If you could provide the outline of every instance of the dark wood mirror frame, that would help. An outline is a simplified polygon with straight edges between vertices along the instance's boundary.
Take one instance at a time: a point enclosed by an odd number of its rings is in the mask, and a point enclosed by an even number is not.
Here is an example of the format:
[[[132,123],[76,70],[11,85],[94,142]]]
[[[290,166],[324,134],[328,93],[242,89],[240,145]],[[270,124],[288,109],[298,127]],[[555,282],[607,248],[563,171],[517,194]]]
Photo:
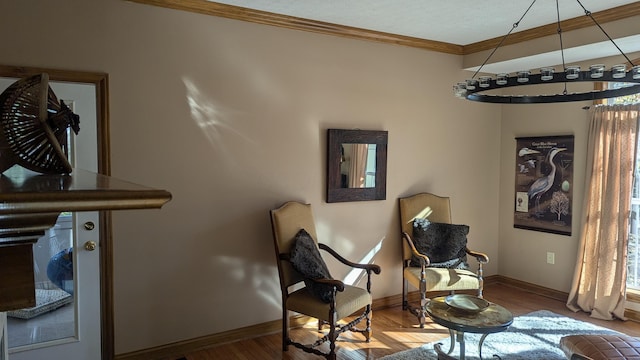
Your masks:
[[[340,202],[378,200],[386,200],[387,145],[388,143],[388,131],[356,130],[328,129],[327,177],[327,203]],[[340,167],[342,156],[342,145],[347,143],[356,144],[376,144],[376,164],[375,187],[369,188],[345,188],[341,187],[341,174]]]

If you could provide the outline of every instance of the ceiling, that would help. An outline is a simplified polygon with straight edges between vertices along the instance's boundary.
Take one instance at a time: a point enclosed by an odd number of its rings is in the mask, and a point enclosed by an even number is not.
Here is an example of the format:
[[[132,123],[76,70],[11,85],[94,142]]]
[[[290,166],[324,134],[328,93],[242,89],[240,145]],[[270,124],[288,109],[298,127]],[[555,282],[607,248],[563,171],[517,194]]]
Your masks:
[[[216,0],[215,2],[319,21],[394,34],[461,45],[465,45],[505,35],[531,4],[532,0],[484,0],[478,1],[462,0],[315,0]],[[537,0],[518,27],[518,31],[557,22],[556,0]],[[585,8],[593,13],[634,2],[637,0],[580,0]],[[561,20],[577,17],[586,15],[583,9],[576,0],[559,0],[559,7]]]
[[[297,0],[217,0],[210,3],[231,5],[260,11],[360,29],[458,45],[466,46],[490,39],[502,38],[532,5],[513,33],[557,22],[556,0],[484,0],[480,1],[460,0]],[[585,17],[585,9],[594,13],[637,2],[632,0],[558,0],[558,7],[560,20]],[[482,70],[488,72],[510,72],[528,68],[552,65],[559,54],[548,53],[486,65]],[[580,61],[620,54],[618,50],[609,42],[603,33],[602,42],[564,50],[568,61]],[[626,54],[640,51],[640,34],[614,40]],[[607,24],[601,24],[605,30]]]

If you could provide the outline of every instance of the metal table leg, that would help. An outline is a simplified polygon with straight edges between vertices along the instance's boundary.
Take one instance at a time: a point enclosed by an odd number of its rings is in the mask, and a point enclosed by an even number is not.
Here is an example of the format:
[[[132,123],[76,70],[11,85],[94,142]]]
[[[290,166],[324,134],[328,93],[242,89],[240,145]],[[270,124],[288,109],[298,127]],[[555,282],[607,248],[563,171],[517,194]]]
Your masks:
[[[458,342],[460,345],[460,351],[459,360],[465,360],[465,347],[464,332],[449,330],[450,334],[450,346],[448,352],[445,354],[449,355],[452,353],[455,347],[455,343]],[[434,345],[435,352],[439,354],[444,354],[441,348],[442,343],[438,343]]]
[[[450,338],[450,347],[447,353],[447,354],[451,354],[453,351],[455,347],[455,342],[456,340],[455,335],[455,331],[450,329],[449,328]]]
[[[486,333],[481,336],[478,347],[479,357],[482,360],[482,348],[485,338],[490,334]],[[501,359],[501,357],[497,355],[494,354],[492,358]]]
[[[460,354],[459,359],[461,360],[465,360],[465,349],[464,332],[456,332],[457,334],[457,342],[459,342],[460,346]]]

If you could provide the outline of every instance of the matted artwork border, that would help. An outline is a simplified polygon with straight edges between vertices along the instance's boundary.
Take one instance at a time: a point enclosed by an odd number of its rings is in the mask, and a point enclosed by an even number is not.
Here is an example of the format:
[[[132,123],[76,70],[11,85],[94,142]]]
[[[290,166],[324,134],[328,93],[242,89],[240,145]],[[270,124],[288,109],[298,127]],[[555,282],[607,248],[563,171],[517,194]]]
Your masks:
[[[572,231],[573,203],[574,142],[574,135],[557,136],[516,137],[515,195],[514,200],[514,228],[518,228],[570,236]]]

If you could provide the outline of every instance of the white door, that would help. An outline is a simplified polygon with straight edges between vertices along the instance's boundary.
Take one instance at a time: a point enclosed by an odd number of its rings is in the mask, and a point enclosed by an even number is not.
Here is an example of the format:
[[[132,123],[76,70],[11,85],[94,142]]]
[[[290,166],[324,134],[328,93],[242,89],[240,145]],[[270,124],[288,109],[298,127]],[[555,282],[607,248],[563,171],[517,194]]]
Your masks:
[[[9,360],[72,360],[101,359],[100,290],[100,264],[99,213],[95,212],[61,213],[55,227],[50,230],[34,246],[34,255],[37,307],[7,314]],[[80,131],[78,137],[71,137],[71,162],[74,168],[98,171],[97,127],[96,114],[96,90],[94,85],[50,82],[50,85],[57,97],[69,104],[73,112],[80,116]],[[0,79],[0,92],[10,85],[16,79]],[[61,269],[70,264],[73,274],[68,276]]]
[[[4,312],[0,312],[0,360],[4,360],[8,359],[8,352],[6,340],[7,339],[6,334],[6,313]]]

